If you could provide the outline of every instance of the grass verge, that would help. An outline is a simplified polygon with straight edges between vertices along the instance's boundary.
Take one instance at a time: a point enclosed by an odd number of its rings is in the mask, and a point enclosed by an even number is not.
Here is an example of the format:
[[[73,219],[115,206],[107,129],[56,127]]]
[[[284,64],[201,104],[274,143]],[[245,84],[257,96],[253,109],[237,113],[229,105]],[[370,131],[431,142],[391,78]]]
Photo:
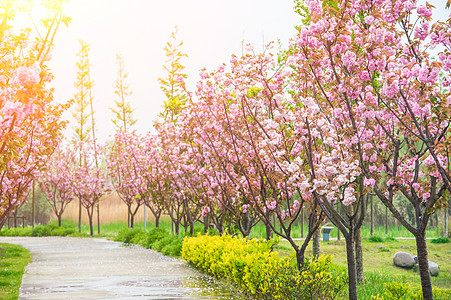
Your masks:
[[[31,257],[30,252],[21,246],[9,244],[0,243],[0,299],[9,300],[18,299],[19,294],[19,290],[26,265],[31,261]]]
[[[385,295],[390,288],[394,290],[398,290],[402,287],[393,285],[401,285],[408,286],[413,293],[418,293],[421,289],[421,284],[419,274],[412,269],[405,269],[397,267],[393,264],[393,257],[396,252],[401,251],[416,255],[416,248],[415,241],[410,239],[385,239],[381,242],[372,242],[367,239],[363,239],[363,251],[364,269],[366,281],[364,284],[359,284],[358,289],[359,298],[366,299],[371,299],[371,296],[379,295],[383,299],[396,299]],[[437,244],[431,243],[429,239],[427,243],[428,247],[429,260],[438,263],[440,267],[440,274],[436,277],[431,277],[434,288],[434,299],[451,299],[451,249],[450,244]],[[337,271],[347,271],[346,252],[344,240],[339,241],[320,242],[321,254],[334,256],[331,268]],[[280,244],[275,247],[275,251],[278,251],[281,256],[287,256],[293,253],[288,242],[280,240]],[[306,256],[310,256],[313,252],[310,244],[306,252]],[[408,297],[399,299],[413,299]],[[346,295],[344,295],[343,299],[346,299]]]

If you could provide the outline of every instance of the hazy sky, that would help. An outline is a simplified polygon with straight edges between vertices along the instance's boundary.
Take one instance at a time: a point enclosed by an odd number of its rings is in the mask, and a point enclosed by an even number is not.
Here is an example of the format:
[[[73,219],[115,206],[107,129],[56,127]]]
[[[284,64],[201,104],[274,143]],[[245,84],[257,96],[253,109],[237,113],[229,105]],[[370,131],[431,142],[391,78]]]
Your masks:
[[[279,39],[285,46],[296,31],[294,26],[300,24],[300,18],[293,10],[293,0],[95,0],[70,0],[65,7],[66,15],[73,19],[68,28],[62,27],[57,34],[52,59],[49,64],[55,76],[54,83],[56,100],[62,102],[72,99],[75,92],[74,83],[76,76],[77,53],[80,48],[79,39],[91,44],[90,55],[92,78],[95,82],[93,90],[97,123],[97,135],[103,142],[116,131],[111,120],[113,115],[109,108],[114,106],[114,84],[116,77],[116,54],[121,53],[124,57],[126,70],[129,74],[129,84],[134,94],[130,97],[131,106],[135,109],[135,117],[138,121],[134,128],[141,133],[151,130],[153,121],[162,109],[164,96],[159,87],[158,78],[164,76],[162,67],[165,61],[163,48],[177,24],[179,31],[178,37],[185,42],[181,50],[189,56],[183,60],[188,76],[188,87],[194,87],[200,69],[205,68],[211,70],[217,67],[223,62],[228,62],[232,53],[240,54],[242,41],[253,43],[257,50],[262,50],[263,44]],[[440,19],[445,19],[450,11],[444,9],[444,1],[432,0],[439,7],[434,13]],[[72,135],[74,131],[71,124],[67,131],[67,135]],[[65,118],[71,119],[71,113],[66,113]]]
[[[179,29],[178,37],[185,42],[181,49],[189,56],[183,60],[188,76],[188,86],[194,86],[199,77],[199,70],[205,67],[210,70],[217,67],[223,62],[228,62],[232,53],[241,53],[241,41],[252,42],[257,50],[261,50],[264,43],[279,39],[285,44],[295,33],[294,26],[299,23],[299,17],[294,13],[292,0],[139,0],[71,0],[66,5],[66,14],[72,18],[69,28],[61,28],[57,34],[52,59],[49,64],[55,76],[54,82],[56,99],[61,102],[72,98],[75,92],[74,83],[76,76],[76,55],[80,48],[79,38],[91,44],[90,55],[92,78],[95,82],[94,91],[98,135],[103,142],[115,129],[111,119],[113,115],[109,108],[114,106],[114,83],[116,76],[116,53],[121,53],[125,59],[125,67],[129,74],[129,84],[133,92],[130,101],[138,121],[134,129],[142,133],[151,130],[153,121],[161,110],[164,96],[159,87],[158,78],[164,76],[162,66],[165,60],[163,48],[175,26]],[[71,126],[68,133],[72,134],[73,130]],[[72,118],[69,112],[65,117]]]

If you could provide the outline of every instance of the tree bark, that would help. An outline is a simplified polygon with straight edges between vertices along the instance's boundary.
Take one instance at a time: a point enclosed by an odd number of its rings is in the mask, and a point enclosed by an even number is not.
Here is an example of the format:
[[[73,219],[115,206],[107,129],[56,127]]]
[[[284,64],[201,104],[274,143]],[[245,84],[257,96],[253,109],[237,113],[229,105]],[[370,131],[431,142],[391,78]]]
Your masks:
[[[374,197],[370,196],[370,235],[373,236],[374,232],[374,207],[373,198]]]
[[[301,238],[305,237],[304,236],[304,209],[302,209],[301,214]]]
[[[313,234],[313,240],[312,253],[313,257],[318,258],[320,255],[320,228],[317,228]]]
[[[160,224],[159,225],[160,221],[160,215],[155,215],[155,226],[158,228]]]
[[[431,279],[429,271],[428,258],[427,245],[424,231],[415,235],[417,250],[418,263],[420,272],[421,283],[423,296],[423,300],[432,300],[433,298],[432,286]]]
[[[272,236],[272,230],[270,224],[269,225],[266,221],[265,225],[266,229],[266,239],[267,241],[271,240]]]
[[[81,233],[81,225],[82,209],[82,203],[80,198],[79,201],[79,209],[78,224],[78,232]]]
[[[385,233],[388,234],[389,225],[388,224],[388,209],[386,206],[385,219],[385,228],[386,226],[385,231]]]
[[[357,283],[356,268],[355,259],[354,246],[355,248],[354,241],[354,236],[351,231],[349,234],[345,236],[347,257],[348,270],[349,286],[348,284],[349,292],[349,300],[356,300],[358,299],[357,292]]]
[[[444,220],[443,224],[444,224],[443,232],[443,236],[444,238],[448,238],[448,209],[449,208],[445,207],[444,212]]]
[[[362,242],[361,237],[361,232],[360,228],[356,229],[355,236],[355,249],[356,265],[356,269],[357,281],[361,283],[365,281],[364,277],[363,258]]]

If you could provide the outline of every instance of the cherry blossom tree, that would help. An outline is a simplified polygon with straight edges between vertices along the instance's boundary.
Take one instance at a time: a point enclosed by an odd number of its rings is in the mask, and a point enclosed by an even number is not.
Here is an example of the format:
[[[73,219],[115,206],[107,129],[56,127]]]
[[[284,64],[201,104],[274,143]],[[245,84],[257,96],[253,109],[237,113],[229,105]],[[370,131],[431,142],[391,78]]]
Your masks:
[[[13,1],[3,1],[0,10],[0,16],[2,23],[0,30],[0,55],[1,59],[0,84],[0,154],[1,158],[0,169],[0,229],[10,212],[22,204],[34,178],[39,170],[43,167],[59,141],[60,130],[64,127],[64,123],[59,120],[62,112],[68,105],[52,105],[53,95],[53,90],[47,87],[52,77],[46,65],[46,61],[50,59],[53,39],[59,26],[63,24],[67,25],[71,20],[63,15],[63,1],[48,1],[44,4],[49,16],[37,30],[44,30],[35,37],[30,29],[22,29],[18,33],[9,23],[17,12],[23,9],[20,3]]]
[[[427,248],[425,233],[429,218],[445,200],[445,196],[450,189],[449,160],[449,92],[447,88],[449,79],[447,63],[449,54],[449,38],[445,34],[449,29],[449,22],[432,22],[431,4],[423,6],[414,1],[367,1],[363,2],[345,1],[324,2],[320,1],[306,1],[309,13],[308,26],[301,27],[295,43],[298,49],[289,62],[298,70],[293,85],[293,89],[303,89],[303,105],[317,108],[324,124],[314,139],[324,141],[322,152],[316,158],[312,150],[310,166],[325,159],[340,160],[359,172],[348,177],[340,189],[341,195],[329,195],[320,188],[331,183],[323,176],[314,178],[316,186],[315,193],[322,201],[322,208],[332,216],[331,202],[337,196],[351,211],[351,217],[357,210],[352,206],[360,206],[363,211],[362,196],[371,189],[400,222],[405,227],[413,234],[416,240],[423,294],[423,299],[433,299],[428,263]],[[416,215],[414,224],[406,220],[394,205],[393,200],[396,195],[403,195],[413,207]],[[357,292],[350,272],[350,299],[357,299]],[[350,233],[350,227],[335,221],[336,225],[343,231]],[[440,89],[440,72],[444,74],[442,84],[446,89]],[[432,57],[431,48],[438,53],[437,60]],[[331,176],[338,178],[346,174],[341,172]],[[349,272],[353,268],[348,257]],[[310,103],[304,103],[310,98]]]
[[[140,187],[142,184],[142,180],[139,176],[141,175],[136,169],[137,167],[135,158],[139,149],[137,149],[139,139],[134,133],[118,132],[116,135],[110,150],[108,153],[107,164],[108,171],[113,182],[114,189],[118,194],[121,199],[127,206],[129,219],[128,226],[133,228],[134,224],[134,218],[140,207],[144,204],[144,200],[142,197],[142,191],[140,194]]]
[[[61,218],[67,206],[75,197],[74,185],[72,183],[71,178],[73,177],[74,165],[77,161],[76,153],[69,148],[60,145],[55,151],[49,160],[46,165],[46,169],[42,171],[39,177],[39,186],[41,190],[46,196],[47,201],[51,204],[52,209],[58,220],[58,225],[61,226]]]
[[[109,180],[106,168],[104,163],[102,157],[98,157],[100,163],[96,163],[95,155],[95,151],[98,151],[98,155],[107,152],[103,149],[94,150],[92,140],[88,139],[86,141],[80,142],[73,141],[75,149],[82,150],[81,154],[77,152],[77,156],[83,157],[81,163],[75,160],[74,171],[72,179],[72,184],[74,187],[75,194],[81,201],[82,206],[85,208],[88,216],[90,229],[90,234],[93,235],[93,221],[94,209],[101,199],[104,196],[109,192],[111,188],[109,184]]]

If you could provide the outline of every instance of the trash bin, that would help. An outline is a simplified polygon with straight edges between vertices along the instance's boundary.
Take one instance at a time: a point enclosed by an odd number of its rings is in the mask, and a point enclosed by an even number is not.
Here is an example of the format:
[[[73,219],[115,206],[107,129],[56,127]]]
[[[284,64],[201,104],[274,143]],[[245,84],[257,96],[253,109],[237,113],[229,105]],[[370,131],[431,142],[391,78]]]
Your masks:
[[[334,227],[322,227],[323,233],[323,241],[329,241],[330,233]]]

